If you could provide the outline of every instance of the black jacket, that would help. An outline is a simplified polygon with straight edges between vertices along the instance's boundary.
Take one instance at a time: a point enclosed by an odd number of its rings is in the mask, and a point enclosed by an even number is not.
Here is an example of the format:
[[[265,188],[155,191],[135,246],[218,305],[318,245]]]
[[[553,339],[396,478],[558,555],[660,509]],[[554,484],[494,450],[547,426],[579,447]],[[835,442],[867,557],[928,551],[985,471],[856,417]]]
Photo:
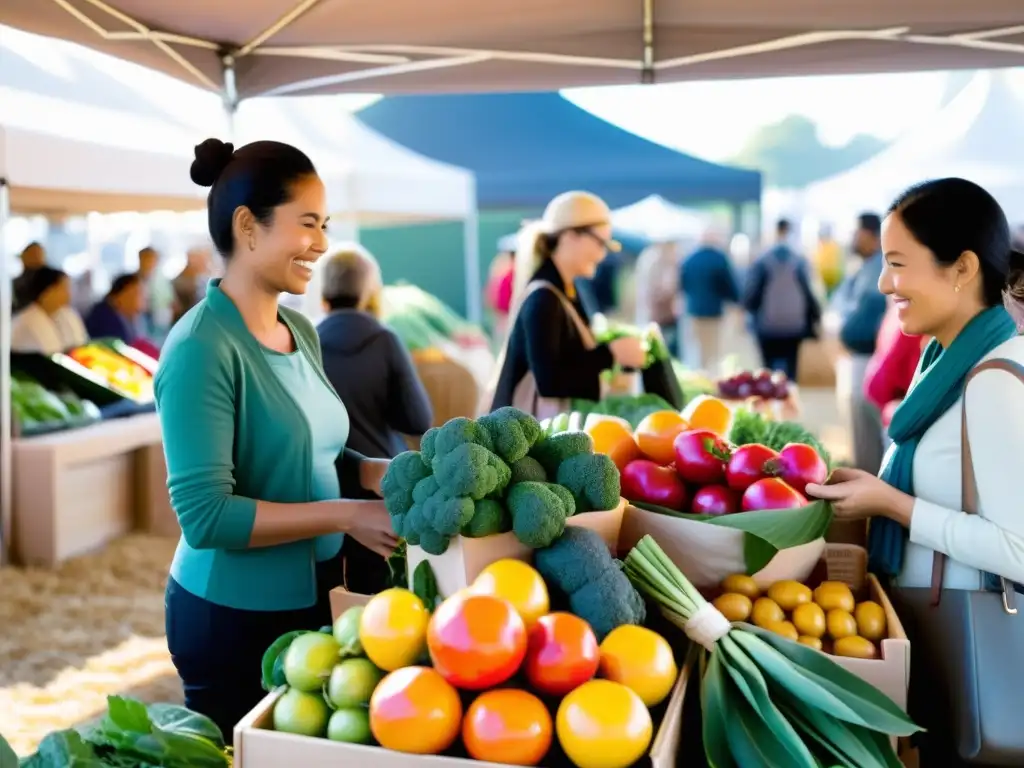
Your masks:
[[[347,448],[369,458],[391,458],[406,449],[402,435],[420,436],[431,427],[432,411],[427,394],[419,380],[409,354],[398,337],[369,314],[353,310],[341,310],[331,314],[320,323],[317,329],[322,349],[325,373],[348,410],[351,427]]]
[[[541,397],[600,400],[600,374],[613,366],[613,358],[607,345],[603,344],[591,350],[586,349],[575,325],[556,294],[548,290],[537,290],[523,302],[510,333],[504,364],[498,379],[492,409],[511,405],[515,389],[528,371],[532,372]],[[564,283],[554,263],[547,259],[534,275],[534,280],[545,280],[564,292]],[[578,294],[572,303],[585,322],[589,322],[589,315]]]

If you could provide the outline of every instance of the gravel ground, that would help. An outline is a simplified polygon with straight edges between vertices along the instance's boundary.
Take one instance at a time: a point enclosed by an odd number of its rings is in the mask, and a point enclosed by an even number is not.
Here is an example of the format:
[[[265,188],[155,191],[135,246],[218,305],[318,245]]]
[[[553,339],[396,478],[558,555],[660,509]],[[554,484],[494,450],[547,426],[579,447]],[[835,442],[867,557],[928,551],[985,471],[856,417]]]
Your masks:
[[[71,560],[55,571],[8,568],[0,570],[0,732],[20,755],[30,753],[47,733],[87,721],[103,711],[108,694],[126,694],[147,701],[181,702],[180,685],[168,655],[164,634],[163,593],[167,571],[176,542],[163,538],[130,535],[98,553]]]

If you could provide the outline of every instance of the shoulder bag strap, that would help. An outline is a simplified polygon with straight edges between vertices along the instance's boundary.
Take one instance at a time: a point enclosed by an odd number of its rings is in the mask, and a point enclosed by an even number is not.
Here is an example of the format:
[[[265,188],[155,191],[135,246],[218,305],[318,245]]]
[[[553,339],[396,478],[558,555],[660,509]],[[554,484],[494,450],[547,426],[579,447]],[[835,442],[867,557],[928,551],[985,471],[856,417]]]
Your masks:
[[[1009,373],[1024,385],[1024,367],[1013,361],[1001,358],[986,361],[975,367],[966,377],[961,407],[961,440],[962,510],[969,514],[978,514],[978,490],[976,482],[969,439],[966,406],[968,385],[976,375],[986,370],[999,370]],[[933,561],[931,592],[931,601],[933,606],[940,602],[947,556],[943,553],[935,551]],[[1008,579],[1000,577],[1004,610],[1011,615],[1017,613],[1014,586]]]

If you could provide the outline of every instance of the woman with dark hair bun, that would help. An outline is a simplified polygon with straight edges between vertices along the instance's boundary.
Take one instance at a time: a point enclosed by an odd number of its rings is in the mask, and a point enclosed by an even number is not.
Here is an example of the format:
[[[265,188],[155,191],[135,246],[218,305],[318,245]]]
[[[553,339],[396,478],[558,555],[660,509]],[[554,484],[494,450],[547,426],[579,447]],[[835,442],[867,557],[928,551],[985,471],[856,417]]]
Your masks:
[[[1024,706],[1024,673],[1014,658],[1024,640],[1024,619],[1007,614],[1016,593],[1014,583],[1024,582],[1024,524],[1019,483],[1024,469],[1024,344],[1008,308],[1024,298],[1024,255],[1013,249],[1006,216],[994,198],[974,182],[948,177],[918,185],[901,194],[888,211],[881,233],[885,265],[878,282],[881,292],[893,298],[903,332],[932,338],[923,352],[911,389],[894,413],[889,428],[890,446],[879,478],[858,470],[836,469],[828,485],[808,485],[808,493],[831,501],[839,519],[869,519],[869,564],[872,571],[892,581],[900,612],[915,645],[911,692],[911,714],[929,730],[923,745],[921,764],[952,765],[1024,764],[1024,745],[1012,715]],[[1003,591],[1006,613],[994,591]]]
[[[229,739],[234,725],[262,697],[260,665],[263,652],[281,633],[298,629],[314,630],[331,622],[327,591],[342,582],[339,554],[344,535],[352,536],[369,549],[386,557],[398,543],[382,500],[341,500],[334,460],[344,452],[349,433],[348,413],[324,374],[317,333],[307,318],[278,304],[282,293],[303,294],[328,243],[325,189],[310,159],[297,148],[277,142],[257,142],[238,148],[213,138],[197,146],[190,176],[198,184],[211,187],[208,199],[209,232],[226,265],[224,278],[211,281],[206,297],[176,323],[166,342],[154,387],[162,426],[170,496],[183,532],[172,564],[166,599],[167,644],[184,686],[186,706],[213,719]],[[378,494],[386,463],[345,454],[363,488]]]
[[[33,270],[22,288],[22,296],[27,304],[14,315],[11,328],[11,349],[16,352],[32,352],[50,355],[63,352],[86,343],[89,339],[82,320],[71,304],[71,280],[67,272],[48,266],[42,266]]]

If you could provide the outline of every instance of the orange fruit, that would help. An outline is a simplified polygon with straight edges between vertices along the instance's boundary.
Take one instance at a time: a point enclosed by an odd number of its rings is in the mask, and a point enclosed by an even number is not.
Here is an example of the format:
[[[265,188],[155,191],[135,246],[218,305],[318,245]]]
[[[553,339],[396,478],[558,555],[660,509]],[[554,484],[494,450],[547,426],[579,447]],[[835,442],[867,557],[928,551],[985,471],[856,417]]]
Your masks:
[[[640,457],[640,450],[627,422],[612,417],[605,419],[598,419],[587,425],[585,432],[591,437],[594,447],[594,452],[609,456],[620,470],[628,463]]]
[[[642,420],[635,431],[635,439],[641,453],[650,460],[662,465],[666,465],[675,462],[675,455],[673,444],[676,436],[688,428],[686,420],[677,412],[665,410],[652,413]]]
[[[699,395],[688,403],[682,414],[691,429],[707,429],[723,437],[727,435],[731,427],[733,415],[731,408],[719,398],[709,395]]]
[[[531,766],[539,764],[549,750],[553,735],[552,718],[544,704],[533,694],[517,689],[499,689],[486,692],[477,697],[467,711],[462,727],[463,741],[467,751],[473,760],[514,765]]]
[[[416,754],[438,754],[448,749],[459,735],[462,718],[462,706],[458,692],[434,670],[429,668],[412,666],[403,668],[389,674],[379,683],[371,698],[369,706],[370,725],[373,736],[382,747],[395,751]]]

